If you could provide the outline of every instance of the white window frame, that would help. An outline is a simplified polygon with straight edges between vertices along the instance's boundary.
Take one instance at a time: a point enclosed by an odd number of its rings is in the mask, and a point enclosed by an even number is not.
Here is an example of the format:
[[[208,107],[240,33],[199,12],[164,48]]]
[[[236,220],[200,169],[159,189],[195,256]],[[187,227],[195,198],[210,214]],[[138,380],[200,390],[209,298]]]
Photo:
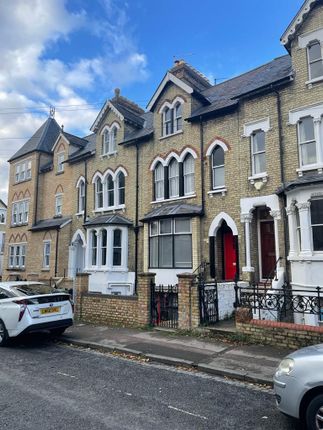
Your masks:
[[[14,268],[17,269],[24,269],[25,267],[26,250],[27,244],[26,242],[20,242],[22,243],[9,244],[9,248],[8,257],[9,259],[8,264],[10,269]]]
[[[167,101],[163,103],[159,111],[161,115],[161,120],[162,124],[161,131],[161,139],[179,133],[183,132],[183,109],[184,101],[181,97],[177,96],[171,103]],[[181,111],[179,116],[177,111],[178,105],[180,105]],[[166,119],[167,112],[169,112],[169,118]],[[180,126],[177,125],[180,120]]]
[[[117,148],[116,144],[117,140],[117,135],[119,127],[118,127],[116,123],[113,123],[110,127],[106,126],[103,131],[102,134],[102,148],[101,155],[103,156],[107,156],[112,155],[117,153]]]
[[[65,152],[66,151],[60,151],[62,152],[57,153],[57,173],[63,173],[64,171]]]
[[[297,123],[298,146],[299,155],[300,169],[304,169],[315,168],[315,166],[317,166],[319,162],[319,158],[320,148],[321,143],[319,142],[320,134],[317,133],[313,117],[309,115],[308,115],[299,119]],[[307,141],[301,142],[300,124],[302,120],[303,120],[307,118],[311,118],[313,123],[314,136],[314,140]],[[315,163],[307,164],[303,164],[302,153],[302,145],[305,145],[311,143],[315,141],[316,153],[316,161]]]
[[[50,267],[50,262],[51,244],[51,240],[44,240],[43,243],[43,269],[49,269]]]
[[[55,195],[55,216],[62,216],[63,208],[63,193],[59,193]]]
[[[12,203],[12,213],[11,224],[12,226],[29,224],[28,223],[29,213],[29,199],[23,199],[25,200],[16,201]]]
[[[184,196],[187,196],[195,194],[195,162],[194,158],[191,154],[187,154],[183,162],[183,174],[184,192]],[[189,189],[188,185],[190,181],[189,182],[189,178],[191,178],[191,189]],[[191,165],[189,166],[189,159],[191,163]],[[190,167],[189,171],[188,166]]]
[[[6,210],[2,209],[0,209],[0,224],[6,224]],[[3,218],[3,222],[2,220]]]
[[[158,201],[164,200],[164,187],[165,189],[164,182],[165,178],[164,171],[164,166],[160,162],[155,166],[154,173],[154,188],[155,200]],[[161,174],[157,179],[157,174],[160,170]],[[159,194],[159,186],[161,189],[161,191]],[[161,187],[160,186],[162,183]]]
[[[323,74],[315,77],[312,77],[312,67],[311,69],[312,64],[316,63],[320,61],[323,65],[323,58],[322,47],[322,43],[318,40],[313,40],[307,44],[307,54],[308,70],[309,80],[312,81],[319,80],[323,79]],[[310,61],[310,55],[309,53],[310,47],[315,45],[318,44],[320,48],[321,54],[320,58]]]
[[[80,214],[84,213],[85,207],[85,182],[83,179],[79,181],[78,188],[78,213]]]
[[[265,175],[266,173],[267,156],[266,151],[266,134],[263,130],[259,129],[253,131],[250,137],[251,143],[251,148],[252,168],[252,175],[253,177]],[[257,133],[263,133],[264,137],[265,147],[265,149],[261,151],[254,151],[254,143],[255,137]],[[260,172],[256,172],[255,169],[255,158],[261,154],[265,154],[265,168],[264,170]]]
[[[31,179],[31,169],[32,163],[31,159],[26,159],[24,160],[19,162],[14,165],[15,172],[14,177],[14,182],[17,183],[23,182]]]
[[[213,149],[211,155],[212,178],[212,190],[224,189],[225,187],[225,152],[222,146],[218,145],[215,145]],[[224,164],[220,165],[214,165],[214,159],[213,155],[216,150],[220,148],[223,152]],[[215,178],[217,170],[219,170],[222,169],[224,170],[224,183],[219,185],[215,185]]]
[[[117,174],[116,179],[116,194],[115,199],[116,197],[116,203],[118,207],[123,206],[125,205],[125,176],[123,172],[121,171]],[[123,175],[124,182],[124,186],[121,187],[120,184],[120,177],[122,177]],[[124,197],[123,199],[124,201],[122,203],[120,197],[121,190],[124,190],[123,193]]]
[[[169,197],[170,199],[179,197],[180,193],[179,188],[180,175],[179,168],[179,163],[174,157],[170,162],[168,166],[168,179],[169,193]],[[175,172],[171,177],[171,167],[172,165],[176,166],[176,168]],[[175,193],[171,195],[171,184],[174,184]]]

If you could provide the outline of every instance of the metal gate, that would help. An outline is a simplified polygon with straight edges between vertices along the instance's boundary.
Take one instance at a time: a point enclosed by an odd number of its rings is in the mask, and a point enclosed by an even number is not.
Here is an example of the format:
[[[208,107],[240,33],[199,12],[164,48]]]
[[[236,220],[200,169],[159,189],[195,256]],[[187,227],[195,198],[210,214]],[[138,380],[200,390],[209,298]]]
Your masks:
[[[178,328],[178,285],[169,285],[168,286],[151,284],[151,321],[152,325],[161,327],[170,328]]]
[[[201,324],[209,325],[217,323],[219,321],[218,302],[218,291],[217,282],[211,283],[199,282],[199,290],[200,312],[200,318]]]

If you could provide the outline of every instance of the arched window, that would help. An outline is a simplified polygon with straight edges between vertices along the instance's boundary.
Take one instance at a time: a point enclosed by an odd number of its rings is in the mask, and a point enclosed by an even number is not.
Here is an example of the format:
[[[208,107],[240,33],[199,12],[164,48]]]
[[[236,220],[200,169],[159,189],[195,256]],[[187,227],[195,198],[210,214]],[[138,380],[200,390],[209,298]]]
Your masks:
[[[106,129],[103,134],[102,139],[102,154],[107,154],[109,151],[109,130]]]
[[[170,162],[169,167],[169,197],[171,198],[180,196],[179,195],[179,167],[178,163],[176,159],[174,159]]]
[[[97,264],[97,232],[93,230],[91,233],[91,264],[92,266],[96,266]]]
[[[84,180],[82,180],[79,182],[78,189],[78,211],[79,213],[84,212],[85,206],[85,184]]]
[[[119,229],[115,229],[113,233],[113,266],[121,266],[121,262],[122,258],[121,259],[122,253],[122,231]]]
[[[101,264],[102,266],[106,266],[107,264],[107,232],[104,228],[101,232]]]
[[[164,113],[164,135],[168,135],[173,133],[173,110],[169,108],[165,108]]]
[[[174,111],[174,132],[182,130],[182,105],[179,101],[175,106]]]
[[[155,196],[155,200],[159,200],[164,198],[164,169],[163,165],[159,162],[155,168],[154,173],[154,178]]]
[[[107,177],[106,183],[107,185],[107,201],[108,207],[114,206],[114,182],[112,177],[113,176],[109,174]]]
[[[219,188],[225,186],[225,178],[224,157],[224,151],[221,146],[216,146],[213,151],[212,154],[212,185],[213,189]]]
[[[112,154],[116,152],[116,144],[117,132],[117,128],[118,127],[114,126],[110,129],[111,130],[107,129],[103,132],[102,139],[102,154],[104,155],[108,154]]]
[[[103,207],[103,186],[102,182],[100,178],[97,178],[95,182],[95,209],[98,209]]]
[[[110,132],[110,142],[109,151],[110,153],[114,153],[116,150],[116,145],[117,131],[117,127],[113,127],[111,131]]]
[[[123,172],[119,172],[118,176],[117,177],[117,183],[118,201],[118,205],[122,205],[125,204],[125,176]]]
[[[183,169],[184,189],[184,195],[194,194],[195,189],[194,166],[194,159],[192,155],[188,154],[185,158],[183,165]]]

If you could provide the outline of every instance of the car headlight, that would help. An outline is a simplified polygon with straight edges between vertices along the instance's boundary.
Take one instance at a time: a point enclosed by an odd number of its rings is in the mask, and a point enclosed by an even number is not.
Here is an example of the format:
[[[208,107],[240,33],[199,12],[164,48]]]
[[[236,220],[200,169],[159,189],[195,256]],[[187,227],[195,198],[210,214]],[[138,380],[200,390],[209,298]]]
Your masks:
[[[294,360],[290,358],[285,358],[287,359],[283,359],[279,365],[276,371],[276,376],[285,375],[289,375],[293,369],[294,367]]]

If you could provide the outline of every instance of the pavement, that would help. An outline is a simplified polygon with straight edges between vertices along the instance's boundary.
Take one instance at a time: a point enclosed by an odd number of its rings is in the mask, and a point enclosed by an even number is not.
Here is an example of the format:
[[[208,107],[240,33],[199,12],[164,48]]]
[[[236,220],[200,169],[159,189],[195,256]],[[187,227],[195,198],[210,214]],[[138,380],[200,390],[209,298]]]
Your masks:
[[[117,352],[145,358],[149,361],[161,363],[168,365],[193,368],[203,372],[253,383],[264,384],[272,386],[272,380],[275,370],[282,358],[288,354],[291,350],[268,346],[251,344],[247,345],[237,345],[213,338],[201,339],[200,337],[186,336],[159,330],[147,330],[98,326],[76,322],[73,327],[67,329],[61,338],[63,342],[83,347],[95,349],[106,352]]]

